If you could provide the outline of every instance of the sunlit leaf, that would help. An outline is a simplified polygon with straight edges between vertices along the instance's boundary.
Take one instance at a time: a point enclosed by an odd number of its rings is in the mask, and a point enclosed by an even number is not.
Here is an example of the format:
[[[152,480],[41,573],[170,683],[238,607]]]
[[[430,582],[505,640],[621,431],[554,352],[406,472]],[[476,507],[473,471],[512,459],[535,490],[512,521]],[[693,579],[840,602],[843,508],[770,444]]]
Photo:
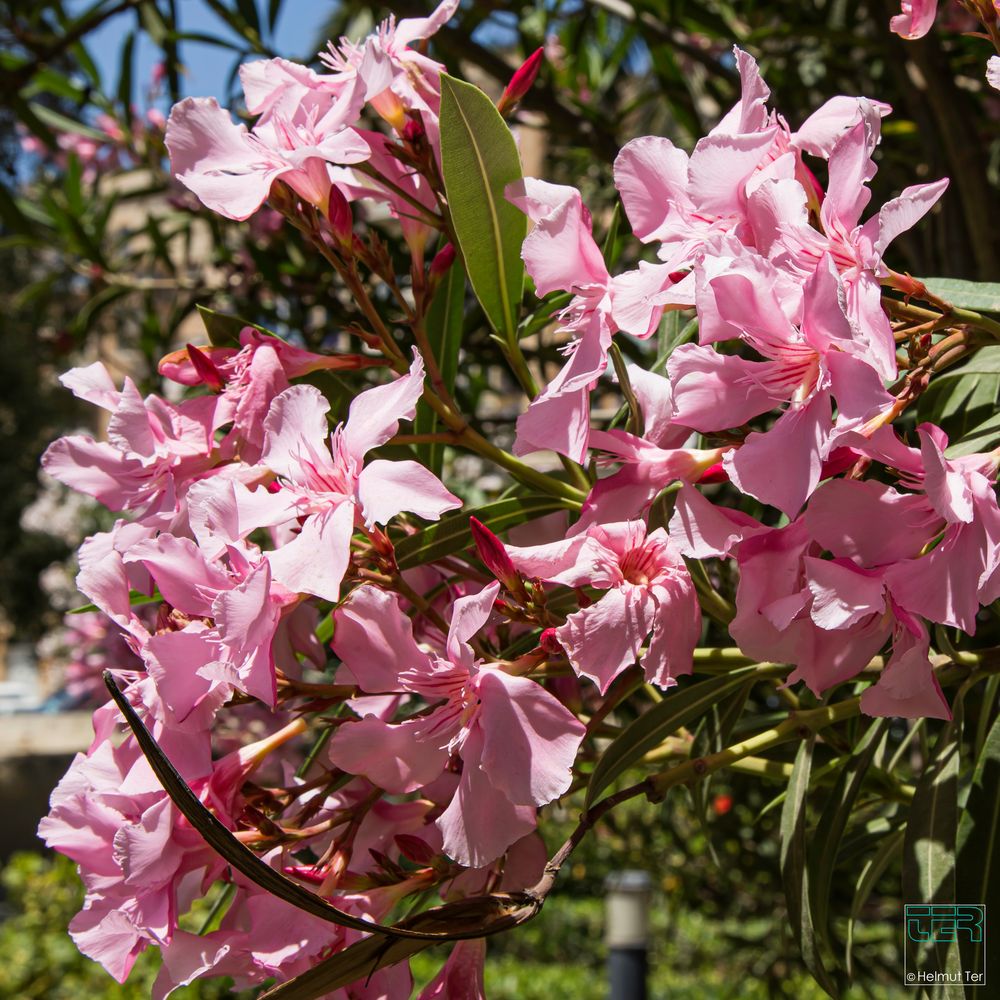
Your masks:
[[[442,73],[441,78],[441,151],[442,169],[452,222],[470,282],[493,329],[511,342],[517,337],[518,312],[523,290],[524,268],[520,253],[527,226],[526,216],[505,198],[505,188],[522,177],[519,154],[511,132],[488,96],[472,85]]]
[[[815,979],[831,997],[837,997],[839,993],[819,954],[810,903],[809,871],[807,865],[807,801],[816,735],[811,733],[800,745],[794,764],[782,810],[780,826],[780,866],[788,909],[789,923],[799,945],[803,960]]]
[[[743,685],[754,675],[761,676],[757,665],[734,670],[726,674],[668,691],[662,700],[640,716],[612,741],[596,764],[587,789],[586,804],[590,805],[625,771],[640,761],[644,755],[657,747],[682,726],[687,726],[707,713],[728,694]]]

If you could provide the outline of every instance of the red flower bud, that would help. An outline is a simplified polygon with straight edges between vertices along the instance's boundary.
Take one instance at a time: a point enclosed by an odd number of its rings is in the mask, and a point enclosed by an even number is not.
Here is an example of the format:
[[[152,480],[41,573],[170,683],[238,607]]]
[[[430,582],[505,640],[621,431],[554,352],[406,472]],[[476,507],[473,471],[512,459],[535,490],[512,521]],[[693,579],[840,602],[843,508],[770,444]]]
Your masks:
[[[421,123],[415,119],[409,118],[403,128],[402,133],[403,139],[411,143],[415,143],[425,135],[425,131]]]
[[[201,382],[208,386],[215,392],[219,392],[224,388],[225,382],[221,373],[209,356],[192,344],[186,344],[186,350],[189,358]]]
[[[326,214],[333,234],[338,243],[345,249],[351,246],[353,234],[353,217],[351,208],[345,196],[336,185],[332,185],[330,189]]]
[[[729,476],[722,463],[716,463],[708,468],[697,480],[698,483],[705,484],[727,482],[729,481]]]
[[[456,251],[454,245],[449,242],[439,249],[432,260],[429,269],[429,277],[433,283],[445,275],[454,262],[456,255]]]
[[[564,651],[556,635],[556,629],[551,627],[543,630],[539,639],[539,644],[542,650],[551,655],[563,655]]]
[[[539,48],[516,70],[497,104],[498,109],[502,115],[508,114],[513,108],[527,93],[535,81],[544,58],[544,48]]]
[[[481,559],[498,580],[512,593],[520,593],[523,589],[523,584],[501,540],[475,517],[470,517],[471,532]]]
[[[283,868],[284,874],[290,877],[309,882],[317,885],[321,885],[325,878],[325,872],[313,865],[292,865]]]
[[[409,834],[399,834],[394,837],[396,845],[404,856],[416,864],[427,865],[431,863],[438,854],[433,848],[420,838]]]

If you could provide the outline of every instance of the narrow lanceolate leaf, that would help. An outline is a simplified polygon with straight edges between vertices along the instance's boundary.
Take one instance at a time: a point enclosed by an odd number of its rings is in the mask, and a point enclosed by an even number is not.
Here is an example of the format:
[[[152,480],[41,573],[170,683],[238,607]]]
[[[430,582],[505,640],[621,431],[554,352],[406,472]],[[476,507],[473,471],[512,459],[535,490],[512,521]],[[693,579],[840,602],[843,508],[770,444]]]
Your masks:
[[[812,733],[801,745],[797,754],[782,810],[780,828],[780,865],[791,927],[799,945],[803,960],[815,979],[832,998],[838,996],[837,989],[823,963],[818,949],[810,904],[809,871],[806,864],[807,850],[807,798],[812,767],[815,737]]]
[[[806,862],[809,876],[809,904],[819,952],[824,957],[835,961],[830,918],[830,898],[834,870],[845,829],[875,753],[884,744],[889,720],[880,719],[870,724],[840,769],[809,845]]]
[[[113,699],[124,716],[152,769],[175,805],[214,850],[235,869],[274,896],[323,920],[354,929],[384,935],[390,938],[414,938],[424,940],[450,940],[480,936],[468,927],[456,924],[453,932],[446,929],[429,933],[404,927],[390,927],[356,917],[334,906],[321,897],[305,889],[264,862],[236,837],[196,796],[163,752],[111,675],[107,671],[103,677]],[[520,901],[514,896],[485,897],[477,902],[500,899],[513,905]]]
[[[987,914],[1000,915],[1000,777],[1000,716],[988,732],[977,760],[965,807],[959,820],[957,842],[957,901],[964,903],[981,903],[985,905]],[[982,973],[986,941],[971,942],[962,937],[962,968]]]
[[[493,329],[510,343],[516,339],[519,307],[523,291],[524,267],[519,253],[526,233],[526,216],[506,200],[505,188],[522,177],[519,155],[512,134],[489,98],[477,88],[442,73],[440,118],[442,171],[452,223],[470,282]]]
[[[428,342],[436,360],[446,389],[450,394],[454,389],[463,330],[465,295],[465,272],[457,259],[444,275],[427,312],[424,324]],[[428,443],[416,446],[417,453],[423,464],[437,475],[441,475],[444,449],[441,443]],[[419,400],[413,430],[416,434],[433,433],[438,428],[437,417],[424,400]]]
[[[975,310],[981,312],[1000,312],[1000,283],[975,282],[951,278],[922,278],[921,280],[931,292],[956,307]]]
[[[742,686],[759,673],[759,667],[753,665],[732,671],[727,674],[681,688],[676,688],[667,693],[662,700],[638,718],[613,740],[595,766],[587,790],[586,803],[588,807],[625,771],[640,761],[644,755],[657,747],[682,726],[688,725],[712,710],[726,695]]]
[[[958,820],[958,782],[960,758],[961,702],[956,699],[954,719],[940,732],[932,753],[921,775],[908,813],[904,847],[902,893],[904,903],[922,904],[967,902],[956,898],[956,882],[955,863]],[[915,956],[919,965],[928,960],[938,969],[945,970],[954,958],[945,945],[934,945],[935,955],[930,960],[922,948]]]
[[[277,335],[263,327],[237,316],[224,314],[201,305],[197,305],[198,312],[204,325],[210,341],[215,346],[228,347],[238,343],[241,331],[246,327],[250,327],[262,333],[273,336]]]
[[[972,453],[967,438],[988,436],[984,447],[989,448],[989,427],[981,430],[996,414],[996,404],[1000,389],[1000,347],[985,347],[978,351],[964,363],[949,370],[939,379],[935,379],[918,401],[917,420],[934,423],[946,431],[953,446],[948,449],[949,456]]]
[[[473,545],[469,519],[475,517],[497,535],[513,526],[561,509],[565,506],[556,498],[543,495],[529,495],[509,498],[492,502],[479,507],[458,512],[403,538],[395,543],[396,562],[400,569],[408,569],[435,561]]]
[[[905,828],[898,828],[887,833],[879,844],[873,856],[865,863],[857,880],[846,931],[845,964],[848,977],[853,979],[853,952],[854,926],[863,908],[879,880],[893,861],[901,854],[905,832]]]
[[[718,752],[726,746],[733,730],[743,713],[753,682],[749,680],[732,694],[714,704],[702,720],[694,734],[691,753],[692,757],[699,757]],[[711,776],[707,775],[703,780],[693,785],[691,795],[695,812],[708,838],[707,831],[709,792]],[[710,839],[708,839],[709,848],[713,851],[714,861],[714,850]]]

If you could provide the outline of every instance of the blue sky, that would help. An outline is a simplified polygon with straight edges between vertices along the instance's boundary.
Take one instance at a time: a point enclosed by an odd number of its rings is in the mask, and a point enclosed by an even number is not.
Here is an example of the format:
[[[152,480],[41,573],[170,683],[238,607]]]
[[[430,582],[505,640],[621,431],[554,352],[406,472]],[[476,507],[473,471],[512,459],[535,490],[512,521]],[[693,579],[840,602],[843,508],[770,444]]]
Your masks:
[[[272,42],[276,51],[290,57],[306,58],[315,54],[313,48],[320,26],[335,8],[337,0],[284,0]],[[235,54],[220,47],[198,42],[184,42],[181,50],[186,69],[181,81],[183,95],[224,97]],[[104,90],[113,93],[117,83],[122,46],[128,34],[135,26],[135,13],[129,12],[108,20],[96,31],[87,36],[86,43],[104,78]],[[237,37],[227,26],[202,0],[178,0],[178,17],[181,31],[213,35],[235,41]],[[133,77],[136,87],[136,98],[140,99],[151,72],[159,57],[158,49],[145,34],[141,34],[135,48]],[[266,24],[266,0],[256,0],[262,23]],[[83,10],[90,4],[84,0],[70,5],[71,10]]]

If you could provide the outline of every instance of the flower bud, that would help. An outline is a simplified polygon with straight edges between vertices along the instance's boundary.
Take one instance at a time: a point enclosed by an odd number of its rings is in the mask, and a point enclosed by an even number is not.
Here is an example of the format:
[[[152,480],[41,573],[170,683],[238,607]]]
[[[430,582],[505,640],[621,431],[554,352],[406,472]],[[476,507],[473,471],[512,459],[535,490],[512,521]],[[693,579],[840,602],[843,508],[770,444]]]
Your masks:
[[[551,655],[564,655],[564,651],[557,637],[555,628],[550,627],[543,630],[539,639],[539,645],[542,650]]]
[[[411,861],[419,865],[430,865],[439,854],[421,838],[408,834],[397,834],[394,838],[395,843],[402,855]]]
[[[413,118],[411,118],[406,121],[402,131],[402,138],[408,142],[415,144],[424,137],[425,131],[421,123]]]
[[[456,251],[454,245],[449,242],[439,249],[432,260],[429,269],[429,276],[431,281],[435,282],[445,275],[453,264],[456,257]]]
[[[544,48],[539,48],[516,70],[497,104],[500,114],[506,116],[527,93],[535,81],[544,58]]]
[[[336,185],[331,185],[326,210],[326,214],[333,235],[339,245],[345,249],[350,249],[352,245],[353,229],[353,217],[350,205],[343,193]]]
[[[510,593],[520,594],[524,592],[522,581],[500,539],[475,517],[470,517],[470,527],[480,557],[487,567]]]
[[[225,382],[221,373],[209,356],[195,346],[189,343],[186,347],[187,354],[201,382],[209,387],[215,392],[219,392],[224,388]]]
[[[450,243],[446,243],[436,253],[429,266],[426,281],[426,294],[429,298],[433,296],[441,281],[453,264],[456,256],[455,247]]]

